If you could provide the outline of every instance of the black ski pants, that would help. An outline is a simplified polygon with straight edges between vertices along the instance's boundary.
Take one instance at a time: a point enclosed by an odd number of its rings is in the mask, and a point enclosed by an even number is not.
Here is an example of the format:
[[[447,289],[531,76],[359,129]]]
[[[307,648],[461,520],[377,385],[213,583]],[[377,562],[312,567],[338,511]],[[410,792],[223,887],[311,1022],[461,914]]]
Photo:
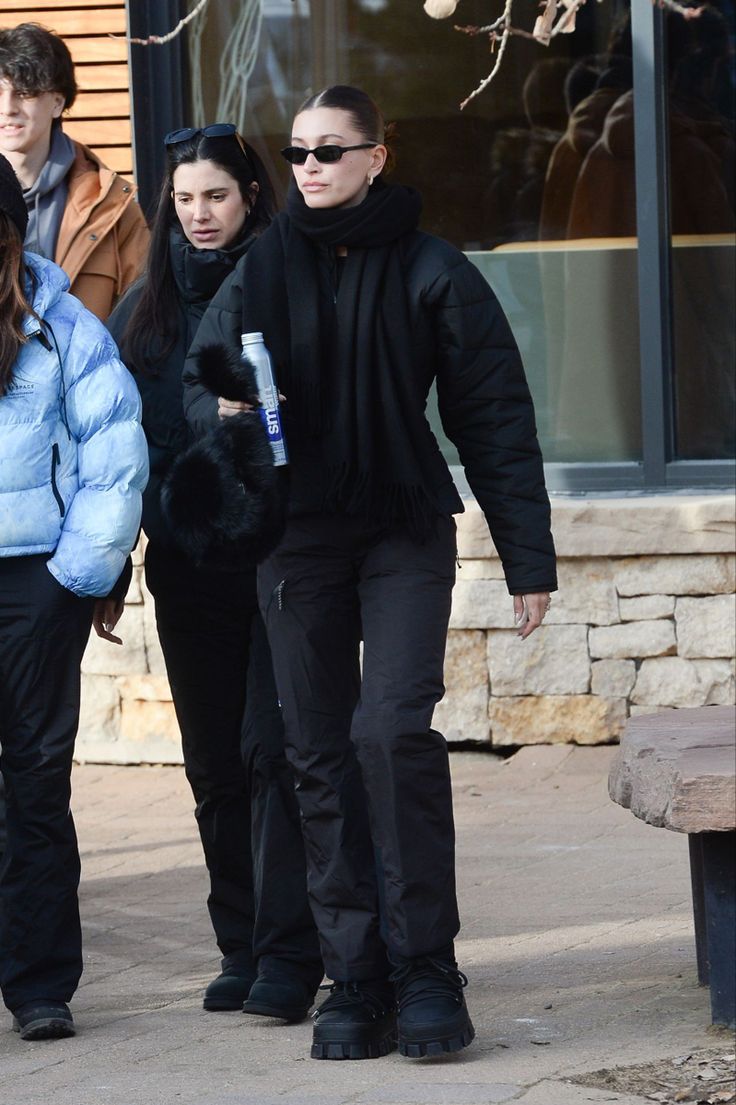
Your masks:
[[[316,988],[323,975],[317,935],[307,897],[304,849],[292,773],[285,758],[283,722],[276,693],[267,638],[257,605],[255,571],[225,572],[198,568],[150,542],[146,551],[146,581],[154,597],[158,631],[182,737],[185,768],[196,803],[195,813],[210,879],[208,906],[215,935],[226,964],[249,970],[284,961]]]
[[[7,809],[7,846],[0,870],[0,987],[5,1004],[11,1011],[38,997],[69,1002],[82,974],[81,932],[78,901],[80,863],[76,835],[70,807],[72,755],[79,719],[80,665],[91,627],[93,600],[80,598],[61,586],[46,568],[47,554],[0,559],[0,767],[5,781]]]
[[[456,557],[455,526],[452,518],[439,518],[436,536],[422,545],[361,519],[311,514],[291,519],[279,548],[259,567],[259,600],[267,627],[286,730],[287,754],[295,771],[307,852],[309,891],[327,975],[335,980],[362,980],[386,976],[389,958],[418,956],[448,949],[459,928],[454,873],[454,829],[447,743],[431,726],[434,708],[444,692],[443,667]],[[363,639],[362,675],[358,652]]]

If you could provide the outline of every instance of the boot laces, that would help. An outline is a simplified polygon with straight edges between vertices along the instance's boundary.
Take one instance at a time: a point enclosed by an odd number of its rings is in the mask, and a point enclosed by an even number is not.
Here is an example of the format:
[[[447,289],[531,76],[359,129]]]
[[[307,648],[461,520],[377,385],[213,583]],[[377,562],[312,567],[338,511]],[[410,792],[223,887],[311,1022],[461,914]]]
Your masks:
[[[357,982],[338,982],[321,986],[319,990],[330,990],[330,995],[312,1015],[315,1020],[323,1013],[358,1005],[367,1010],[373,1020],[385,1014],[390,1004],[384,997]]]
[[[404,1009],[410,1005],[429,998],[453,998],[459,1005],[462,1001],[462,989],[467,986],[468,980],[465,974],[452,964],[427,956],[408,961],[392,972],[389,979],[396,984],[399,1010]]]

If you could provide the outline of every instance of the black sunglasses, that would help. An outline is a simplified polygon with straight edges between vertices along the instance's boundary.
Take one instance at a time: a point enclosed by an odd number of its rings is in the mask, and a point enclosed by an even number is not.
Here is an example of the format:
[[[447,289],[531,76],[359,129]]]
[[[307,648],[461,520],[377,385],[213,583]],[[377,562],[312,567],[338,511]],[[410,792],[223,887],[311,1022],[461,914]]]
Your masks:
[[[311,153],[319,163],[333,163],[339,161],[345,153],[357,150],[374,148],[378,143],[363,143],[358,145],[342,146],[331,144],[318,146],[312,149],[292,146],[283,148],[280,152],[287,162],[294,164],[303,165]]]
[[[202,128],[190,127],[180,128],[167,133],[163,141],[166,146],[178,144],[192,139],[200,135],[204,137],[220,137],[233,136],[237,134],[236,126],[231,123],[215,123]]]
[[[250,164],[248,153],[244,142],[237,130],[236,126],[231,123],[214,123],[201,128],[190,127],[180,128],[166,134],[163,141],[166,147],[189,141],[199,136],[208,138],[235,137],[243,155]]]

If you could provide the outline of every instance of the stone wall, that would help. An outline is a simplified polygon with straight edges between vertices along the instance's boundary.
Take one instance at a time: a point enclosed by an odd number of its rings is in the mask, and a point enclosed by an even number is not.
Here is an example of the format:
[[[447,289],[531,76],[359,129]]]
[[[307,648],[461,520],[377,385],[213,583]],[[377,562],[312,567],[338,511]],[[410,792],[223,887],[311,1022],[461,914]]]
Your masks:
[[[483,517],[473,501],[458,521],[459,571],[454,596],[445,675],[447,694],[436,710],[435,723],[450,741],[473,740],[500,746],[555,742],[598,743],[616,739],[629,715],[675,707],[734,703],[735,608],[734,497],[716,494],[553,499],[553,527],[559,558],[559,587],[544,625],[524,642],[513,630],[512,604]],[[108,762],[181,762],[179,735],[154,622],[152,601],[142,581],[142,551],[137,549],[133,583],[119,631],[125,642],[122,649],[93,637],[84,659],[82,719],[77,747],[78,759]]]

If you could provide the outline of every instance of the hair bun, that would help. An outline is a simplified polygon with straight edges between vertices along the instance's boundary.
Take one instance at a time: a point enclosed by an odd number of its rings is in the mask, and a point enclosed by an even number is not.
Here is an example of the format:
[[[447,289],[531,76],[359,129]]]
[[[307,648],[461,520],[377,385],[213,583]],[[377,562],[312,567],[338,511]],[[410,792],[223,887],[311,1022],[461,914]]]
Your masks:
[[[398,124],[392,121],[386,124],[384,131],[384,136],[383,143],[387,149],[387,157],[383,172],[390,173],[395,168],[396,158],[395,145],[399,138]]]

